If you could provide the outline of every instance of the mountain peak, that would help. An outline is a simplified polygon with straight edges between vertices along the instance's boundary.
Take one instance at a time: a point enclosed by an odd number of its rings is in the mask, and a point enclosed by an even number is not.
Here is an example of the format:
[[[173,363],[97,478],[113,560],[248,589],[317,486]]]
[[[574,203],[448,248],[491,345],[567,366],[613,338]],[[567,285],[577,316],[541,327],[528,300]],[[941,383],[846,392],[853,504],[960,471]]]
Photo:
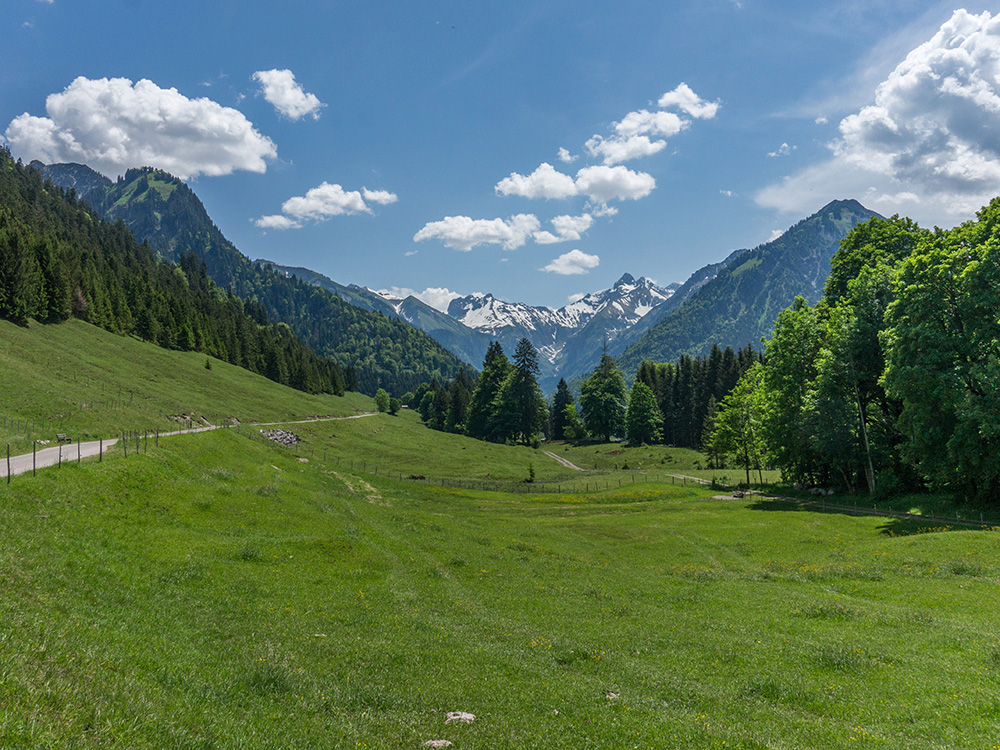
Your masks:
[[[614,285],[614,287],[619,287],[623,285],[634,284],[635,280],[633,276],[628,273],[624,273],[618,281]]]

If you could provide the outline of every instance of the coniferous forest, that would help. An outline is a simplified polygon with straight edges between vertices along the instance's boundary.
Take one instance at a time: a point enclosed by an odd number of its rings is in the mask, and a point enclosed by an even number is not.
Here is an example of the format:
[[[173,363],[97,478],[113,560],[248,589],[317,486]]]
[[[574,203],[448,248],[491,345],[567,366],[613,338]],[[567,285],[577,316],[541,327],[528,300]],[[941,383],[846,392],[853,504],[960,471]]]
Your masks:
[[[43,179],[36,170],[22,166],[5,149],[0,151],[0,317],[23,324],[32,319],[51,324],[75,317],[115,333],[134,336],[170,349],[201,352],[304,391],[343,394],[348,382],[342,367],[329,358],[321,357],[303,343],[284,325],[270,324],[266,310],[256,302],[247,302],[209,280],[204,262],[191,254],[182,254],[176,264],[161,263],[148,245],[138,243],[123,223],[108,224],[74,196]]]

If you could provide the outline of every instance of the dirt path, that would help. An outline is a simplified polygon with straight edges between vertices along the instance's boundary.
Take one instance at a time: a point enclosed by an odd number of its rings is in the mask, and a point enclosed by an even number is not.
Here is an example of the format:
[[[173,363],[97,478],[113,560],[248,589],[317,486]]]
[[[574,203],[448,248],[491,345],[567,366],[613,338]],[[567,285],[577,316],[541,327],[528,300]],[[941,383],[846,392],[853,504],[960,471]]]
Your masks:
[[[373,412],[341,417],[320,417],[303,420],[265,423],[249,423],[248,426],[267,426],[287,424],[302,424],[318,422],[346,420],[377,416],[379,412]]]
[[[543,451],[544,454],[552,458],[567,468],[576,471],[584,471],[584,469],[561,457],[550,451]]]

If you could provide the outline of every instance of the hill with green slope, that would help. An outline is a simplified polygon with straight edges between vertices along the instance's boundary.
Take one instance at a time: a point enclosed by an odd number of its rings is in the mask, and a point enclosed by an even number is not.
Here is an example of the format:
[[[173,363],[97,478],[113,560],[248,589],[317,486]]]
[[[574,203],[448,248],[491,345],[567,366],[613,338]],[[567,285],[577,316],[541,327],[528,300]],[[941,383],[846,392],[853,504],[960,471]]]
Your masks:
[[[354,392],[341,397],[324,394],[310,395],[257,376],[240,367],[213,358],[206,369],[206,354],[168,350],[126,336],[116,335],[76,319],[58,325],[18,325],[0,320],[0,444],[11,444],[13,453],[30,452],[33,440],[53,440],[58,431],[80,440],[112,437],[124,431],[167,431],[193,424],[234,424],[252,421],[292,420],[312,416],[344,416],[374,411],[372,399]]]
[[[73,317],[90,322],[115,333],[133,335],[169,349],[202,352],[309,392],[344,393],[345,375],[334,361],[319,356],[293,335],[286,326],[271,325],[263,308],[220,289],[208,277],[203,263],[191,254],[179,257],[177,265],[160,262],[147,244],[139,244],[124,225],[101,220],[88,206],[14,160],[6,150],[0,149],[0,318],[23,324],[32,319],[54,324]]]
[[[197,196],[184,182],[162,171],[149,168],[130,170],[116,182],[101,183],[99,174],[87,183],[83,165],[44,165],[34,162],[33,166],[57,185],[69,187],[83,183],[96,185],[87,192],[87,202],[110,221],[121,220],[138,237],[146,241],[164,259],[174,261],[186,253],[193,253],[205,263],[208,274],[219,286],[261,306],[271,320],[286,323],[292,331],[316,351],[337,361],[346,370],[351,367],[359,390],[372,395],[380,386],[398,395],[434,378],[447,379],[454,377],[464,363],[429,336],[397,319],[350,305],[328,291],[254,263],[229,242],[211,220]]]
[[[757,346],[762,337],[770,335],[777,317],[799,294],[815,302],[822,294],[823,286],[830,272],[830,260],[839,248],[840,241],[856,225],[878,215],[853,200],[833,201],[815,214],[797,223],[775,240],[740,254],[721,269],[715,277],[701,286],[678,307],[664,316],[640,338],[625,349],[618,361],[622,369],[634,373],[642,360],[673,361],[683,354],[706,354],[714,344],[736,348],[751,344]]]
[[[308,283],[324,288],[354,306],[381,313],[391,318],[400,318],[414,327],[426,333],[463,360],[478,367],[482,363],[492,338],[485,334],[467,327],[450,316],[430,306],[411,295],[403,299],[389,299],[358,285],[342,285],[324,275],[306,268],[285,266],[266,260],[256,260],[258,264],[266,265],[287,276],[294,276]]]

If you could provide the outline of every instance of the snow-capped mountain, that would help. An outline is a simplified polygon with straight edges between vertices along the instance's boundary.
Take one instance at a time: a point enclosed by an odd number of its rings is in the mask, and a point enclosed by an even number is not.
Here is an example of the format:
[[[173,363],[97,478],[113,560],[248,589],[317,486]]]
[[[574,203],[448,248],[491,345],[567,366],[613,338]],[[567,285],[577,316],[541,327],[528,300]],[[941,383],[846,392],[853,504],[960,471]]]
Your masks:
[[[599,352],[605,340],[610,341],[671,296],[679,285],[661,287],[644,277],[637,280],[629,274],[625,274],[609,289],[594,292],[558,309],[501,300],[490,294],[473,294],[453,300],[449,305],[448,314],[467,326],[499,340],[506,351],[511,351],[521,337],[528,338],[539,352],[541,358],[551,366],[552,374],[560,370],[561,362],[569,356],[573,360],[580,359],[575,350],[581,345],[586,349],[591,350],[595,341]]]

